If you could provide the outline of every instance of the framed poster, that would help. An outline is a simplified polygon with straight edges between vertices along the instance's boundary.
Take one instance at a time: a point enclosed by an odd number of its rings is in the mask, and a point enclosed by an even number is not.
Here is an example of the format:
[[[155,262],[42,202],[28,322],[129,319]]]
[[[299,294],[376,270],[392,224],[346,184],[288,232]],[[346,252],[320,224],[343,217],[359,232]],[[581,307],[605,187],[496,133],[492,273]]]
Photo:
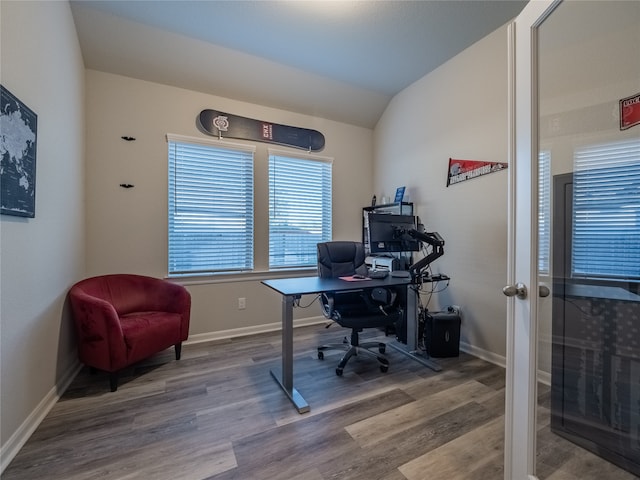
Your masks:
[[[0,85],[0,139],[0,191],[1,203],[0,214],[34,218],[35,214],[36,147],[37,131],[37,115],[4,87]]]

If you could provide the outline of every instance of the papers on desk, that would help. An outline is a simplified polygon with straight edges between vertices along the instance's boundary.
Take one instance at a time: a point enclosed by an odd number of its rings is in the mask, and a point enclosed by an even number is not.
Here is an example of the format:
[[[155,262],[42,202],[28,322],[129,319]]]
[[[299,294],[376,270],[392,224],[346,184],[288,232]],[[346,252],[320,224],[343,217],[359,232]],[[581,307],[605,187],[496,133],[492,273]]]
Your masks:
[[[354,275],[350,276],[345,276],[337,277],[340,279],[345,281],[354,282],[362,281],[371,280],[371,278],[362,276]]]

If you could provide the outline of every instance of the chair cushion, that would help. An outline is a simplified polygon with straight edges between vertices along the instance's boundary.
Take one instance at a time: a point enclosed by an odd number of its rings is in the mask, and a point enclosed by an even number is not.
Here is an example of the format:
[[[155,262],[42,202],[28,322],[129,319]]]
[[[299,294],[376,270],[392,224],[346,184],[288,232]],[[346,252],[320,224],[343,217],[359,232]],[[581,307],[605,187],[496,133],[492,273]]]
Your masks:
[[[180,342],[181,338],[180,333],[182,317],[176,313],[150,311],[148,312],[134,312],[120,317],[124,341],[127,348],[127,363],[135,362],[150,356]]]
[[[391,326],[396,326],[402,319],[401,313],[396,311],[389,314],[390,315],[371,314],[359,316],[355,316],[343,317],[336,321],[336,323],[345,328],[349,328],[359,330],[367,328],[377,328]]]
[[[350,292],[335,294],[326,294],[322,299],[323,305],[329,296],[333,297],[335,314],[332,318],[340,325],[347,328],[355,328],[357,329],[382,327],[395,324],[402,318],[403,314],[402,310],[395,304],[383,305],[372,300],[370,297],[371,292],[366,291]],[[390,299],[392,294],[389,291]]]

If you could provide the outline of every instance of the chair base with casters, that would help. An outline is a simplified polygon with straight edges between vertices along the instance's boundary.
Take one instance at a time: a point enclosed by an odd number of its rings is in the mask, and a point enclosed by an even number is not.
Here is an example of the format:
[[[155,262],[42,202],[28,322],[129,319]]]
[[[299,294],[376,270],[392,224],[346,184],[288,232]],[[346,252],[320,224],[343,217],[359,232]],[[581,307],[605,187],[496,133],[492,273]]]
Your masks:
[[[371,356],[377,359],[381,372],[387,372],[389,367],[389,361],[384,355],[386,348],[386,344],[381,342],[368,342],[360,343],[358,330],[353,329],[351,335],[351,342],[345,337],[343,343],[339,344],[335,343],[327,344],[317,347],[317,355],[319,359],[324,360],[324,350],[347,350],[336,368],[336,375],[342,376],[344,367],[352,356],[356,356],[361,353]],[[377,349],[377,353],[374,351],[371,349]]]
[[[344,368],[351,358],[362,353],[377,359],[381,372],[386,373],[389,368],[389,361],[384,355],[386,348],[386,343],[374,341],[360,342],[359,334],[365,328],[374,328],[385,329],[396,324],[402,318],[403,310],[395,305],[395,294],[389,290],[378,288],[375,294],[365,291],[352,292],[336,295],[329,293],[324,293],[321,297],[322,310],[325,317],[334,321],[343,327],[351,329],[351,338],[350,342],[345,336],[343,343],[336,343],[321,345],[317,349],[319,359],[324,359],[324,350],[342,350],[346,352],[340,361],[336,369],[336,375],[342,376]]]
[[[336,374],[340,377],[346,364],[352,357],[362,353],[375,357],[382,372],[387,372],[390,363],[385,356],[386,344],[378,342],[368,342],[360,343],[358,334],[365,328],[385,328],[396,325],[403,317],[403,311],[398,306],[395,290],[389,288],[377,287],[372,289],[360,288],[354,285],[354,290],[338,293],[326,292],[321,295],[321,306],[323,315],[343,327],[351,329],[351,341],[346,341],[341,344],[322,345],[318,347],[318,358],[323,359],[325,350],[331,349],[346,350],[346,354],[342,358],[336,369]],[[364,246],[361,242],[339,241],[317,243],[318,273],[319,278],[337,278],[357,274],[367,274]]]

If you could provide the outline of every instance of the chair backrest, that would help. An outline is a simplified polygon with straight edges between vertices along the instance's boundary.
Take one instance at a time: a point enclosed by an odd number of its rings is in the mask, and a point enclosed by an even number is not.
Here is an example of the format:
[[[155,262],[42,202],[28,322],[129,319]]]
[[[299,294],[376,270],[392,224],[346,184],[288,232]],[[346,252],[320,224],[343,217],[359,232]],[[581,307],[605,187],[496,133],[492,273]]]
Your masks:
[[[84,294],[104,300],[113,306],[118,315],[125,315],[133,312],[148,311],[156,311],[180,312],[189,308],[185,305],[183,300],[179,298],[183,296],[181,291],[185,288],[158,278],[131,274],[108,274],[89,278],[79,281],[72,287],[70,292],[71,298],[79,294]]]
[[[381,325],[380,318],[384,318],[384,323],[391,324],[397,321],[400,310],[394,307],[394,311],[384,312],[379,309],[380,305],[390,307],[396,304],[396,295],[394,290],[383,287],[379,287],[372,290],[367,289],[336,293],[324,293],[321,300],[322,310],[325,317],[334,320],[344,327],[366,327],[368,321],[374,322],[371,326]],[[317,243],[318,276],[322,278],[333,278],[358,274],[366,275],[367,271],[365,260],[364,246],[361,242],[345,241]]]
[[[332,242],[317,243],[317,254],[318,276],[322,278],[336,278],[336,277],[353,275],[357,273],[362,274],[366,274],[364,246],[361,242],[345,241],[332,241]]]

